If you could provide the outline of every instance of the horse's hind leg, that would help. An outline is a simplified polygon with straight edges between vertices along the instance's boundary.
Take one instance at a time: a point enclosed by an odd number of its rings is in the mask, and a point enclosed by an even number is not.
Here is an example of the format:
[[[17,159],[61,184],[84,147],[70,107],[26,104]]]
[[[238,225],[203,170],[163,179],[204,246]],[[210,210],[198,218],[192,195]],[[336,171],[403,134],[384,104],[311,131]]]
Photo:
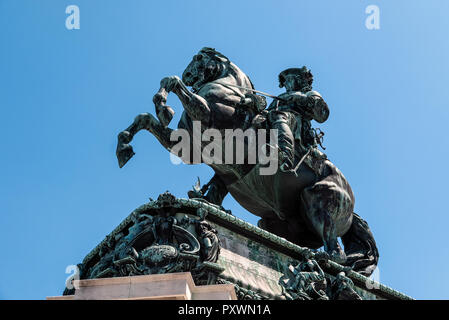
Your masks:
[[[333,260],[339,263],[343,263],[346,259],[346,255],[339,245],[337,236],[335,223],[332,218],[330,213],[325,210],[320,210],[319,214],[324,223],[322,228],[323,232],[322,236],[324,245],[324,249],[330,256]]]
[[[308,188],[304,189],[301,195],[305,209],[305,213],[311,225],[317,234],[321,237],[324,244],[324,249],[329,255],[331,259],[338,263],[343,263],[346,259],[345,253],[341,248],[338,242],[338,237],[346,228],[350,226],[352,211],[352,200],[345,192],[334,183],[329,181],[321,181]]]

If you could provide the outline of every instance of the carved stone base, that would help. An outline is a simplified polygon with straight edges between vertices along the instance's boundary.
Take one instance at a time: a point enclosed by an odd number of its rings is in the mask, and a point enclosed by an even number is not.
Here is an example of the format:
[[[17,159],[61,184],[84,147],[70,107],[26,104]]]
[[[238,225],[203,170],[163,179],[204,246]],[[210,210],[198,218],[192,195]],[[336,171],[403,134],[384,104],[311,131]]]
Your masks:
[[[310,300],[355,299],[411,299],[410,297],[365,277],[326,258],[322,253],[298,246],[286,240],[248,223],[224,211],[220,207],[198,198],[188,199],[178,199],[166,192],[155,200],[141,206],[135,210],[85,258],[79,266],[79,285],[88,284],[100,289],[99,283],[118,283],[129,289],[135,279],[155,279],[172,279],[177,274],[189,273],[196,288],[213,288],[216,284],[234,287],[237,298],[241,300],[252,299]],[[95,294],[103,291],[93,291],[88,294],[66,289],[63,296],[97,298]],[[172,295],[182,297],[184,293],[172,291]],[[171,294],[159,293],[168,299]],[[114,297],[122,299],[122,294]],[[173,281],[173,290],[177,287]]]
[[[47,297],[47,300],[153,300],[237,300],[233,284],[222,284],[216,285],[196,286],[190,273],[185,273],[176,273],[126,277],[110,278],[106,278],[74,281],[74,286],[78,288],[73,295],[69,295],[57,297]]]

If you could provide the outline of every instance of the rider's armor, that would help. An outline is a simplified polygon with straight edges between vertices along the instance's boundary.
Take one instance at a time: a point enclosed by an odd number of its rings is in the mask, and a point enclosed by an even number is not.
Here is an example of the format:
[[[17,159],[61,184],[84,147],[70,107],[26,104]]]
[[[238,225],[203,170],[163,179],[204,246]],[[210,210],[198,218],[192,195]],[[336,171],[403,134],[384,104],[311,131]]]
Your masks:
[[[319,150],[317,146],[320,142],[314,130],[311,125],[311,120],[315,120],[319,122],[324,122],[327,118],[329,114],[329,109],[319,93],[311,90],[305,93],[299,92],[284,93],[278,97],[281,98],[294,95],[295,97],[286,102],[278,100],[274,100],[268,108],[269,114],[270,127],[278,130],[278,145],[280,156],[280,169],[283,171],[289,171],[293,170],[296,164],[294,163],[295,155],[295,151],[299,153],[299,160],[306,154],[304,162],[318,174],[320,174],[323,162],[327,158],[325,154]]]

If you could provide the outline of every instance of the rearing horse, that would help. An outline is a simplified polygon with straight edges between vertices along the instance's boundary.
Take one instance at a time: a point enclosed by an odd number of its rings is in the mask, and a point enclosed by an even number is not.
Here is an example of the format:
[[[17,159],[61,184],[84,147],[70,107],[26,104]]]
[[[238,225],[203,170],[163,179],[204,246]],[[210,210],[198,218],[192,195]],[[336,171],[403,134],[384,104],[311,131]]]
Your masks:
[[[260,175],[260,164],[209,164],[216,173],[208,185],[208,191],[204,198],[210,202],[220,205],[228,192],[248,211],[260,217],[258,225],[265,229],[300,245],[312,248],[318,248],[322,246],[332,259],[345,265],[351,266],[353,270],[368,276],[375,270],[378,260],[378,252],[374,238],[366,222],[353,212],[354,206],[354,196],[349,184],[343,175],[330,161],[326,160],[321,174],[317,174],[303,162],[297,169],[296,175],[278,170],[272,175]],[[247,118],[253,119],[257,114],[249,109],[245,112],[237,112],[243,96],[251,91],[242,88],[254,89],[252,82],[242,71],[225,56],[211,48],[203,48],[193,59],[183,73],[182,80],[176,76],[162,78],[160,89],[153,99],[159,120],[148,113],[139,114],[130,126],[118,135],[117,156],[121,168],[135,154],[129,144],[136,133],[143,129],[152,133],[165,148],[171,152],[177,141],[171,141],[170,136],[176,131],[167,127],[172,115],[172,109],[165,105],[169,91],[175,93],[185,108],[178,124],[178,129],[185,129],[192,137],[194,121],[200,121],[202,129],[246,129]],[[343,240],[344,252],[339,245],[338,236]],[[296,163],[300,156],[296,151]],[[193,87],[191,92],[186,86]]]

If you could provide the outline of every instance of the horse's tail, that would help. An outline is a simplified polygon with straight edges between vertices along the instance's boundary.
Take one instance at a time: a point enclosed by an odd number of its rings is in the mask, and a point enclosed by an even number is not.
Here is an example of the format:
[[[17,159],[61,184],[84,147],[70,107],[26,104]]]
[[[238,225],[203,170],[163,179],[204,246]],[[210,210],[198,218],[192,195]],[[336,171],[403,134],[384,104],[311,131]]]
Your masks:
[[[376,268],[378,262],[379,256],[378,250],[372,233],[369,228],[368,223],[355,213],[353,213],[353,219],[351,227],[346,234],[341,237],[347,257],[346,266],[351,266],[354,271],[366,276],[370,276]]]

